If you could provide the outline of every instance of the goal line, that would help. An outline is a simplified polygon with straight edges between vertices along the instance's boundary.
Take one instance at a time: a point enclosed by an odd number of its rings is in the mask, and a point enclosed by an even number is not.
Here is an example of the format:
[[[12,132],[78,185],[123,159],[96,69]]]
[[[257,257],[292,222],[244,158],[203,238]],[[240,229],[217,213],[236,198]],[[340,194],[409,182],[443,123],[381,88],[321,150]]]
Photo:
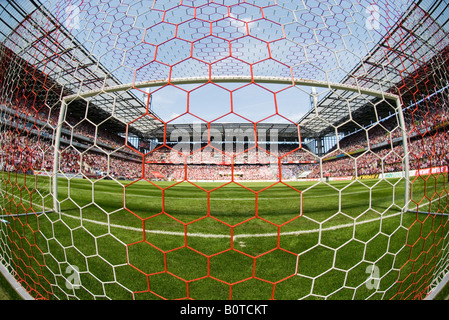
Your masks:
[[[264,233],[242,234],[235,235],[223,234],[193,233],[178,232],[159,230],[149,230],[116,224],[112,224],[105,222],[80,217],[68,214],[61,211],[59,212],[55,212],[49,208],[36,204],[32,204],[45,210],[41,213],[56,213],[62,216],[78,220],[85,222],[108,227],[109,228],[114,228],[138,232],[146,231],[146,233],[168,235],[174,236],[206,238],[227,238],[235,240],[239,239],[248,238],[273,237],[282,236],[297,236],[303,234],[317,233],[329,231],[333,231],[341,229],[348,228],[373,222],[389,218],[395,217],[402,214],[402,211],[376,218],[369,219],[357,222],[344,224],[323,228],[318,228],[306,230],[301,230],[285,232]],[[16,217],[16,215],[9,215],[5,216],[0,216],[4,218],[11,217]],[[27,213],[23,215],[32,215],[37,213]],[[30,201],[26,199],[21,199],[24,201],[30,203]],[[15,195],[11,195],[14,197],[21,198]]]

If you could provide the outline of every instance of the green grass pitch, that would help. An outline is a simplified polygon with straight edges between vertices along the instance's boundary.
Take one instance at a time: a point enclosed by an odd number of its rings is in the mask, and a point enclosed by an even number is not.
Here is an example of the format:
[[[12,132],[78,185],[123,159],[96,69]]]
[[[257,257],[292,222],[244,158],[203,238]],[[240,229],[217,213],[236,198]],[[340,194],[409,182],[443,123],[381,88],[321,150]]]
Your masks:
[[[62,212],[6,217],[9,224],[1,223],[1,246],[10,246],[12,260],[18,267],[18,275],[27,281],[32,291],[49,299],[52,292],[56,298],[99,299],[368,299],[411,298],[430,283],[429,272],[438,263],[439,253],[449,229],[447,215],[432,215],[400,212],[404,202],[404,181],[400,179],[343,181],[339,182],[296,182],[274,183],[262,182],[215,183],[164,182],[69,179],[59,178],[58,198]],[[50,178],[9,174],[2,174],[3,212],[15,214],[43,211],[52,207]],[[413,182],[410,209],[431,212],[448,213],[446,175],[419,177]],[[370,270],[376,270],[375,278],[371,277]]]

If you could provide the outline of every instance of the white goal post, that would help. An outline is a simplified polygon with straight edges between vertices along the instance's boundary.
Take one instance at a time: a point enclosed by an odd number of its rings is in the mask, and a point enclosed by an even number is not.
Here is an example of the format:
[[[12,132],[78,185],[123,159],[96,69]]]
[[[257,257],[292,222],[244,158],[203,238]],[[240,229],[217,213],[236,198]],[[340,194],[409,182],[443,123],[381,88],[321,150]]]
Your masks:
[[[430,299],[448,282],[449,248],[449,7],[444,0],[309,0],[305,1],[285,0],[21,0],[20,4],[7,0],[0,21],[0,272],[12,275],[31,298],[40,299],[243,299]]]
[[[394,101],[398,116],[402,139],[402,145],[404,153],[403,165],[404,181],[404,203],[403,212],[407,212],[409,207],[410,197],[409,155],[407,134],[400,96],[368,88],[366,88],[339,83],[335,83],[306,79],[271,77],[222,77],[203,77],[156,80],[132,83],[109,87],[66,96],[61,99],[61,105],[55,137],[54,150],[53,175],[53,193],[54,197],[53,210],[56,212],[60,212],[58,197],[58,186],[59,160],[59,152],[62,127],[68,103],[77,100],[95,96],[99,94],[125,91],[137,88],[140,89],[163,86],[169,84],[178,85],[207,83],[212,81],[215,83],[249,83],[247,82],[261,83],[282,84],[299,86],[320,87],[335,90],[342,90],[370,96]]]

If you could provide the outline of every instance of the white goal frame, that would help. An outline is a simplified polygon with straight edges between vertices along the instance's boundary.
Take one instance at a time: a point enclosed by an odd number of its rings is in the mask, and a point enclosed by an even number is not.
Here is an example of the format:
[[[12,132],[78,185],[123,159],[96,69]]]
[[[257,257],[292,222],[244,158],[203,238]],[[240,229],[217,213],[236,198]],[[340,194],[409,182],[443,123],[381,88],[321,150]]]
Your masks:
[[[62,128],[68,103],[76,100],[90,97],[105,93],[119,92],[134,89],[141,89],[164,86],[170,84],[177,85],[194,84],[198,84],[211,82],[216,83],[260,83],[281,84],[312,87],[319,87],[334,90],[343,90],[384,99],[394,100],[396,106],[401,132],[404,155],[403,164],[403,176],[405,185],[404,198],[404,206],[402,209],[402,213],[409,211],[410,194],[410,182],[409,155],[407,134],[400,96],[382,91],[338,83],[286,77],[227,77],[223,76],[221,77],[203,77],[179,78],[137,82],[107,87],[97,90],[93,90],[66,96],[61,99],[61,105],[55,137],[54,148],[54,155],[52,181],[53,199],[53,211],[59,214],[61,213],[58,197],[58,174],[60,170],[59,166],[60,142],[62,134]]]

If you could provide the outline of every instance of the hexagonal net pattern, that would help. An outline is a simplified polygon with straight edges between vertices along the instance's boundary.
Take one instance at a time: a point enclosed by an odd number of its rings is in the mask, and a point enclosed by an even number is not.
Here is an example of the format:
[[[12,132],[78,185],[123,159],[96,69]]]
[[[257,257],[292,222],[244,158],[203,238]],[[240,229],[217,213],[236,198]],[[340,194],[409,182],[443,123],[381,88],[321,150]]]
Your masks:
[[[0,262],[34,299],[422,299],[432,294],[448,280],[448,148],[449,36],[446,28],[449,12],[442,1],[380,1],[204,0],[104,1],[26,1],[22,8],[9,1],[3,8],[0,53],[0,180]]]

